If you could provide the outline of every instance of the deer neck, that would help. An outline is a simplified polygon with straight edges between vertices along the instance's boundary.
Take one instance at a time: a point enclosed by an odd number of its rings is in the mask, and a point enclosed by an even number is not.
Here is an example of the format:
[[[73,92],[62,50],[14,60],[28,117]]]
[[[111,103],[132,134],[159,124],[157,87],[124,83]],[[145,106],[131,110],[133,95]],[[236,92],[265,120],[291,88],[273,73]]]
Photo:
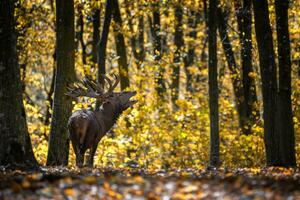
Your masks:
[[[121,107],[116,106],[112,104],[108,105],[110,106],[105,106],[100,109],[99,112],[103,116],[102,119],[105,125],[105,128],[107,132],[116,122],[118,118],[121,114],[124,111],[121,108]]]

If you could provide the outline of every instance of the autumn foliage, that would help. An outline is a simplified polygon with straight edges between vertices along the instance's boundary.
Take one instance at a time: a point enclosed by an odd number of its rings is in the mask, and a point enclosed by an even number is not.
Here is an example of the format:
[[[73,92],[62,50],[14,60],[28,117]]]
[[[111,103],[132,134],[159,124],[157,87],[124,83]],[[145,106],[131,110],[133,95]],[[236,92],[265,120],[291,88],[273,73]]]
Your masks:
[[[161,18],[161,30],[160,34],[165,43],[163,50],[160,54],[161,59],[157,60],[153,52],[153,38],[150,32],[150,25],[149,15],[153,9],[151,1],[144,0],[140,1],[120,1],[121,15],[123,22],[123,26],[118,28],[124,35],[127,48],[127,54],[129,69],[130,88],[139,92],[136,98],[139,102],[133,109],[123,114],[113,129],[99,144],[95,160],[96,167],[131,168],[141,168],[149,170],[166,169],[203,169],[208,165],[209,155],[209,132],[207,42],[205,15],[202,11],[204,7],[203,1],[184,0],[180,6],[184,9],[183,21],[187,23],[190,11],[200,12],[200,16],[195,28],[197,33],[195,38],[188,34],[194,29],[183,22],[184,45],[180,50],[181,61],[178,66],[182,68],[180,75],[180,84],[179,97],[176,101],[177,109],[173,109],[171,97],[172,70],[174,66],[175,47],[173,41],[173,36],[175,32],[174,19],[174,6],[177,1],[163,1],[160,8]],[[55,12],[53,1],[33,0],[21,0],[16,8],[18,39],[18,50],[24,94],[24,101],[29,131],[35,155],[40,164],[46,164],[49,134],[52,109],[53,80],[55,65]],[[222,167],[261,167],[265,165],[265,157],[263,137],[263,122],[260,117],[252,127],[252,134],[246,135],[241,133],[239,126],[231,80],[232,76],[229,71],[227,62],[218,36],[218,62],[220,97],[219,103],[220,109],[220,154]],[[96,9],[100,9],[102,19],[104,15],[104,1],[87,1],[75,0],[76,72],[78,79],[87,74],[97,78],[97,67],[92,56],[93,14]],[[289,12],[289,26],[291,43],[292,69],[292,98],[294,115],[293,119],[296,139],[296,155],[298,166],[300,162],[300,81],[298,72],[300,55],[299,46],[300,30],[299,26],[300,12],[300,1],[291,1]],[[233,3],[228,1],[221,1],[220,7],[229,11],[228,23],[229,27],[228,32],[239,68],[241,63],[239,53],[241,48],[238,37],[236,16]],[[138,36],[138,20],[141,15],[144,19],[144,35],[145,59],[141,62],[134,57],[130,39]],[[110,34],[108,39],[106,64],[108,73],[118,73],[118,59],[113,34]],[[257,45],[253,39],[253,61],[254,71],[248,75],[255,79],[258,95],[258,102],[256,106],[262,113],[262,100]],[[190,46],[195,47],[195,58],[188,70],[192,77],[192,91],[186,90],[187,76],[183,69],[184,65],[183,60]],[[166,91],[161,99],[157,92],[155,79],[160,67],[166,70],[163,76],[166,87]],[[74,110],[82,108],[94,107],[95,103],[88,99],[82,99],[73,102]],[[275,17],[274,2],[269,0],[269,8],[272,29],[275,29]],[[80,32],[78,17],[82,14],[84,31]],[[71,149],[70,165],[74,165],[75,159]],[[79,33],[83,38],[83,44],[78,38]],[[112,22],[111,30],[116,24]]]

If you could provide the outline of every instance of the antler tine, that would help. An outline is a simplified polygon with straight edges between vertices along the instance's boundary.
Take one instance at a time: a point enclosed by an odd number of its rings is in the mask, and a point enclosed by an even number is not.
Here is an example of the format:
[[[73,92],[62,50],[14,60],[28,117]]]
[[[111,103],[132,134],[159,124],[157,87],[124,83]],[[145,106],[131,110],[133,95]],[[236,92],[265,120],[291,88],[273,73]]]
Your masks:
[[[85,76],[83,80],[82,81],[83,86],[87,88],[89,90],[87,91],[92,91],[96,92],[96,90],[93,85],[91,79],[90,81],[89,77]]]
[[[104,98],[102,89],[98,89],[100,88],[90,77],[86,76],[85,76],[83,80],[78,82],[71,85],[67,85],[67,90],[68,90],[66,94],[67,95],[74,98],[82,96],[86,97],[95,98],[101,100]]]
[[[114,74],[112,75],[115,77],[115,81],[112,87],[111,91],[113,91],[117,86],[120,81],[120,77],[118,75]]]
[[[108,92],[109,93],[112,87],[112,83],[111,79],[109,79],[106,75],[102,74],[102,76],[104,79],[105,80],[106,80],[109,85]]]
[[[89,86],[89,88],[91,88],[94,92],[98,93],[97,92],[100,94],[103,94],[104,92],[101,86],[102,85],[100,85],[95,81],[90,78],[91,77],[85,76],[84,80],[87,86]]]

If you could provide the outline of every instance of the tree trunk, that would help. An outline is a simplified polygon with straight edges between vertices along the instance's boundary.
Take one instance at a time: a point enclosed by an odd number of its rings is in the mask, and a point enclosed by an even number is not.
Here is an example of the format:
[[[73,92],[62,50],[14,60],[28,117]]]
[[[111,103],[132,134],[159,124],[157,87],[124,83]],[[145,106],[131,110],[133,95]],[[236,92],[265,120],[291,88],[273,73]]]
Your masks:
[[[173,108],[177,109],[176,100],[177,100],[179,96],[180,78],[180,65],[182,48],[184,44],[183,37],[182,21],[183,17],[183,11],[180,3],[177,4],[175,8],[175,29],[174,42],[176,47],[175,48],[174,56],[173,71],[172,76],[171,93]]]
[[[125,42],[123,33],[122,32],[122,20],[119,5],[118,0],[110,0],[112,1],[113,11],[113,18],[115,22],[114,27],[114,35],[116,46],[117,55],[119,56],[118,62],[119,68],[120,80],[121,86],[121,90],[123,90],[128,87],[129,87],[129,81],[128,66],[126,50]]]
[[[273,44],[272,31],[270,25],[268,6],[267,0],[253,0],[254,15],[255,21],[255,26],[256,38],[258,46],[259,58],[261,74],[262,82],[263,104],[264,111],[263,115],[264,123],[264,138],[265,144],[267,165],[270,166],[278,165],[280,160],[278,154],[279,156],[278,136],[276,132],[276,119],[277,109],[276,104],[277,90],[277,86],[276,69]]]
[[[87,55],[86,50],[86,44],[85,44],[83,36],[84,32],[84,24],[83,13],[83,8],[80,4],[78,7],[78,12],[79,16],[77,20],[77,28],[79,29],[76,33],[76,48],[77,50],[80,42],[80,44],[82,49],[82,53],[81,56],[83,65],[86,65],[87,63],[86,59]]]
[[[228,15],[224,13],[220,7],[219,7],[217,12],[218,18],[218,27],[220,38],[226,58],[230,72],[231,76],[231,79],[233,87],[236,105],[237,110],[239,118],[239,125],[243,133],[247,133],[246,125],[247,125],[246,107],[244,99],[244,95],[243,84],[239,74],[239,70],[234,56],[234,52],[233,52],[231,43],[229,39],[228,32],[227,23]]]
[[[128,26],[131,33],[130,38],[129,38],[132,51],[132,53],[135,59],[138,61],[138,54],[136,44],[136,39],[134,33],[134,29],[132,20],[131,11],[132,10],[134,9],[134,2],[132,1],[125,0],[124,3],[125,1],[125,6],[126,12],[128,19]]]
[[[237,12],[236,12],[238,24],[240,41],[241,47],[241,54],[242,76],[242,82],[244,93],[244,100],[243,98],[246,113],[245,114],[245,123],[243,129],[242,129],[244,134],[251,134],[251,129],[255,122],[259,117],[259,109],[257,105],[257,97],[254,77],[250,75],[253,73],[252,56],[252,21],[251,6],[251,2],[247,0],[243,0],[243,6],[240,5],[239,0],[234,1]]]
[[[140,17],[139,15],[138,28],[138,36],[137,40],[138,46],[138,59],[141,64],[144,61],[145,57],[144,40],[144,17],[142,13]],[[142,9],[141,7],[140,9]]]
[[[184,56],[184,66],[186,77],[186,90],[190,92],[193,92],[193,88],[192,84],[193,82],[193,77],[190,71],[190,66],[194,63],[195,51],[195,46],[193,43],[193,41],[191,41],[188,45],[188,49],[187,54],[188,55]],[[200,15],[198,11],[190,10],[190,15],[188,19],[188,27],[192,29],[189,33],[189,37],[194,40],[196,40],[197,32],[197,26],[200,20]]]
[[[159,65],[159,63],[162,57],[162,48],[160,30],[160,17],[159,4],[157,3],[153,5],[154,9],[153,14],[153,20],[150,20],[151,24],[150,23],[151,32],[153,36],[154,40],[154,53],[156,64],[157,66],[158,64],[158,70],[155,76],[156,82],[156,89],[157,93],[160,98],[164,98],[164,95],[166,91],[165,80],[164,81],[165,68]]]
[[[92,61],[93,63],[97,63],[97,59],[98,45],[97,47],[100,37],[100,9],[96,9],[94,12],[93,17],[93,34],[92,39],[93,37],[92,46]]]
[[[106,0],[105,9],[105,15],[104,20],[101,37],[99,42],[98,57],[98,81],[102,84],[100,85],[104,85],[104,79],[102,75],[105,75],[106,71],[106,49],[108,38],[109,32],[112,16],[112,1],[110,0]],[[98,101],[96,101],[96,111],[100,106],[100,102]]]
[[[132,54],[133,54],[136,61],[138,67],[143,62],[144,56],[144,45],[143,47],[144,37],[143,35],[144,31],[144,27],[143,14],[140,14],[140,16],[138,16],[138,32],[137,36],[133,34],[134,30],[131,13],[131,10],[135,9],[134,8],[134,2],[132,1],[125,0],[126,8],[126,13],[128,17],[128,23],[129,29],[132,35],[130,37],[130,42],[132,50]],[[138,8],[141,9],[143,8]]]
[[[14,11],[15,0],[4,0],[0,2],[0,86],[1,84],[0,91],[0,165],[16,168],[38,166],[33,153],[30,139],[27,128],[26,119],[22,98],[22,92],[20,76],[20,71],[16,47],[16,36],[14,26],[15,26]]]
[[[67,90],[66,88],[67,84],[73,82],[75,78],[74,63],[75,50],[74,33],[74,0],[63,0],[65,1],[56,0],[56,34],[57,42],[56,40],[57,53],[56,51],[57,61],[55,83],[54,95],[53,110],[53,118],[52,116],[50,135],[47,161],[47,165],[68,165],[69,143],[67,125],[68,118],[71,114],[72,108],[72,99],[65,94]]]
[[[290,42],[288,24],[288,9],[289,1],[276,0],[275,3],[277,36],[278,44],[278,52],[279,74],[278,112],[280,121],[276,123],[279,124],[279,147],[280,153],[280,165],[286,167],[296,166],[295,149],[295,140],[293,122],[293,118],[291,96],[291,63],[290,46]]]
[[[47,93],[47,100],[46,98],[47,103],[46,108],[46,112],[45,116],[44,125],[49,125],[51,116],[51,111],[53,103],[53,99],[52,96],[54,92],[55,80],[56,72],[55,67],[56,63],[56,59],[54,57],[54,63],[52,77],[50,87],[48,92]],[[46,137],[47,139],[49,138],[47,137]]]
[[[208,67],[209,67],[208,71],[209,75],[209,99],[210,121],[210,167],[218,167],[220,162],[219,159],[219,119],[218,114],[219,116],[218,95],[218,82],[217,77],[218,79],[217,58],[217,36],[216,32],[217,12],[218,0],[209,0],[209,14],[208,18],[209,50]]]

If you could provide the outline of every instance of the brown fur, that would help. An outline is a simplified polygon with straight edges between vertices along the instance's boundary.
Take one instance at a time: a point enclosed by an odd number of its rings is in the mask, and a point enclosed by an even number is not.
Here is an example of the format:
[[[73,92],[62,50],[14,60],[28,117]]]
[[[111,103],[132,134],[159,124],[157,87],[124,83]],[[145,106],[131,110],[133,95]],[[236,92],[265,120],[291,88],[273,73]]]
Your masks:
[[[99,142],[101,140],[114,124],[123,111],[132,106],[137,101],[130,101],[130,98],[136,94],[136,92],[123,92],[119,93],[114,93],[102,106],[99,111],[87,110],[80,110],[73,113],[69,119],[68,124],[70,139],[72,143],[76,156],[76,165],[80,167],[84,164],[84,156],[87,149],[90,149],[90,154],[88,158],[87,165],[91,167],[93,166],[93,158]]]

